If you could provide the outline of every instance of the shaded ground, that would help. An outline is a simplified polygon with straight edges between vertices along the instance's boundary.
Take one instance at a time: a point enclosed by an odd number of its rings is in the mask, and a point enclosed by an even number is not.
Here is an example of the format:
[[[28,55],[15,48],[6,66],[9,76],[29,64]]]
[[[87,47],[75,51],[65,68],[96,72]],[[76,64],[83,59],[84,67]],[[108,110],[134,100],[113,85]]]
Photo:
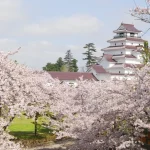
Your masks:
[[[69,147],[70,146],[75,143],[74,142],[73,140],[63,140],[65,141],[56,142],[58,143],[53,143],[53,142],[46,145],[45,146],[37,147],[30,149],[25,149],[28,150],[67,150]]]

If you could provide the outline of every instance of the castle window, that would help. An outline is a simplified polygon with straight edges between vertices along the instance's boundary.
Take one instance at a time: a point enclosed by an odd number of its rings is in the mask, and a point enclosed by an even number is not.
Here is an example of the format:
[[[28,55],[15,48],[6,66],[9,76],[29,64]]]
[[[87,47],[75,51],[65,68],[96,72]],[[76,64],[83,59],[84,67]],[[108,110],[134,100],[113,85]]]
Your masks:
[[[123,43],[122,44],[123,46]]]
[[[120,33],[120,37],[123,37],[124,35],[124,33]]]
[[[122,55],[122,52],[121,53]]]
[[[120,75],[120,70],[119,73]]]
[[[116,47],[116,42],[115,45]]]
[[[135,34],[134,33],[130,33],[130,36],[133,37],[134,37]]]

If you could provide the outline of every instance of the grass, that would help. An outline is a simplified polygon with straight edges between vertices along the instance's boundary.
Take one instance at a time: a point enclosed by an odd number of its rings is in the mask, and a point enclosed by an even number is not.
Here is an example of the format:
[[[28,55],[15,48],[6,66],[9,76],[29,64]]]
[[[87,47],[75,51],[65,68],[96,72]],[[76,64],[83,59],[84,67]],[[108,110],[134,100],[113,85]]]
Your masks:
[[[13,120],[11,124],[8,128],[8,131],[10,131],[10,134],[15,136],[17,139],[21,140],[21,139],[25,140],[34,139],[45,139],[47,138],[51,140],[54,140],[54,135],[52,134],[52,130],[49,129],[42,126],[41,125],[42,122],[46,122],[46,119],[41,117],[38,120],[38,134],[36,137],[34,134],[34,121],[33,119],[29,119],[24,116],[22,116],[18,118],[17,117]]]

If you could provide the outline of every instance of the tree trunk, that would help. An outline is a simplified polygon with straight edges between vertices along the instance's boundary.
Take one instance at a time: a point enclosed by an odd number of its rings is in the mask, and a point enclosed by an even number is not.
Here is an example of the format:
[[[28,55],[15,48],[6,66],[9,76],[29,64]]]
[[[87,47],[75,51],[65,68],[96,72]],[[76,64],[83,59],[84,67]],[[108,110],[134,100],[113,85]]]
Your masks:
[[[37,136],[37,124],[38,116],[39,116],[38,112],[36,112],[35,117],[34,124],[35,126],[34,131],[34,135]]]
[[[14,120],[15,116],[13,117],[11,117],[8,124],[3,127],[4,131],[6,130],[9,125],[10,125],[13,120]]]
[[[2,107],[0,107],[0,117],[2,117]]]

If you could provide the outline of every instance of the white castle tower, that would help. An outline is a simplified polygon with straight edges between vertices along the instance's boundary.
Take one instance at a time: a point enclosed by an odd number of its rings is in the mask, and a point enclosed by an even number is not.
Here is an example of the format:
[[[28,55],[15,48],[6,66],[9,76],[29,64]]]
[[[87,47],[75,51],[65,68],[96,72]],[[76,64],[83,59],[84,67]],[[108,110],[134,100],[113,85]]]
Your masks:
[[[112,79],[116,78],[119,79],[127,78],[128,79],[132,79],[134,76],[132,68],[134,64],[134,66],[140,66],[142,63],[142,58],[141,56],[142,48],[144,45],[144,41],[139,35],[140,32],[141,34],[141,31],[135,28],[133,24],[129,24],[121,23],[120,27],[116,30],[113,32],[116,34],[113,38],[113,39],[106,41],[111,44],[110,45],[109,47],[102,49],[103,55],[99,60],[96,65],[91,66],[88,71],[93,73],[97,79],[101,80]]]

